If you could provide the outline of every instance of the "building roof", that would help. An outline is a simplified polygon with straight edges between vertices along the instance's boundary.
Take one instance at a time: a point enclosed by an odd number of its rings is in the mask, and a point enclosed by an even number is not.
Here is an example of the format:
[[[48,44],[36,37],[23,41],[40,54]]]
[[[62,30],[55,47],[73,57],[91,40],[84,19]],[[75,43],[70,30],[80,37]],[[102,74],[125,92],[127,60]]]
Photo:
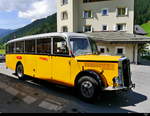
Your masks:
[[[141,35],[131,34],[124,32],[93,32],[91,33],[84,33],[87,35],[93,37],[93,39],[97,40],[95,41],[110,43],[128,43],[132,44],[137,43],[150,43],[150,37],[143,36]]]
[[[145,32],[143,28],[139,25],[135,25],[134,28],[134,33],[140,35],[146,35],[149,34]]]

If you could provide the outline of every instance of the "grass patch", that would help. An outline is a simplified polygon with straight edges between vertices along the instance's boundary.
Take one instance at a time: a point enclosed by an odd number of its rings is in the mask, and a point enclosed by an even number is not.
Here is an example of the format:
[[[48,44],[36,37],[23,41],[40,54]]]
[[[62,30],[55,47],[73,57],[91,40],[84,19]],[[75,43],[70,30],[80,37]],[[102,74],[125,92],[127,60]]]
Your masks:
[[[5,50],[4,49],[0,49],[0,54],[5,54]]]
[[[150,22],[146,23],[141,25],[141,26],[145,31],[146,32],[149,34],[146,36],[150,36]]]

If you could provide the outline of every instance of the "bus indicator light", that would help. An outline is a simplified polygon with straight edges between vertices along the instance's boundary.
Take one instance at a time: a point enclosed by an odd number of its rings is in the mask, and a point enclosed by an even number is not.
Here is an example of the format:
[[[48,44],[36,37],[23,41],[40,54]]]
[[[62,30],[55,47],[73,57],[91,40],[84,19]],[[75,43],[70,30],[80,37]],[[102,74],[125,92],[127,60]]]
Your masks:
[[[15,57],[20,60],[23,58],[20,56]]]

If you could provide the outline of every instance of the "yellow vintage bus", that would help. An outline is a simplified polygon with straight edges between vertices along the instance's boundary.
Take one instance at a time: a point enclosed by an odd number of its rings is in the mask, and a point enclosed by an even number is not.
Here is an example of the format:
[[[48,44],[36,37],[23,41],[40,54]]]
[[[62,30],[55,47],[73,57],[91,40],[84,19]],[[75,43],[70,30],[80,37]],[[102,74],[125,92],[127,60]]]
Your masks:
[[[133,85],[131,79],[130,66],[130,62],[128,58],[119,56],[108,56],[100,55],[97,49],[95,41],[90,37],[86,35],[77,33],[48,33],[46,34],[42,34],[24,37],[9,41],[6,45],[6,67],[11,69],[15,71],[19,79],[24,79],[24,76],[27,75],[36,78],[49,81],[55,83],[76,88],[80,96],[83,100],[90,101],[95,100],[96,97],[104,91],[108,90],[109,91],[128,90],[135,86]]]

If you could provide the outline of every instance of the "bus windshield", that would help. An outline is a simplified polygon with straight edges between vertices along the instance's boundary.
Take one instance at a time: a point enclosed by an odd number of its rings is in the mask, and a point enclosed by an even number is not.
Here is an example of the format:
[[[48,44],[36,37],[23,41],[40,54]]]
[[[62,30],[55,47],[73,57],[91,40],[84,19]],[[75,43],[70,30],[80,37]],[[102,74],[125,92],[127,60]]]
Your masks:
[[[70,41],[72,51],[75,56],[83,55],[94,54],[98,54],[97,46],[96,45],[95,41],[90,38],[71,38]]]

